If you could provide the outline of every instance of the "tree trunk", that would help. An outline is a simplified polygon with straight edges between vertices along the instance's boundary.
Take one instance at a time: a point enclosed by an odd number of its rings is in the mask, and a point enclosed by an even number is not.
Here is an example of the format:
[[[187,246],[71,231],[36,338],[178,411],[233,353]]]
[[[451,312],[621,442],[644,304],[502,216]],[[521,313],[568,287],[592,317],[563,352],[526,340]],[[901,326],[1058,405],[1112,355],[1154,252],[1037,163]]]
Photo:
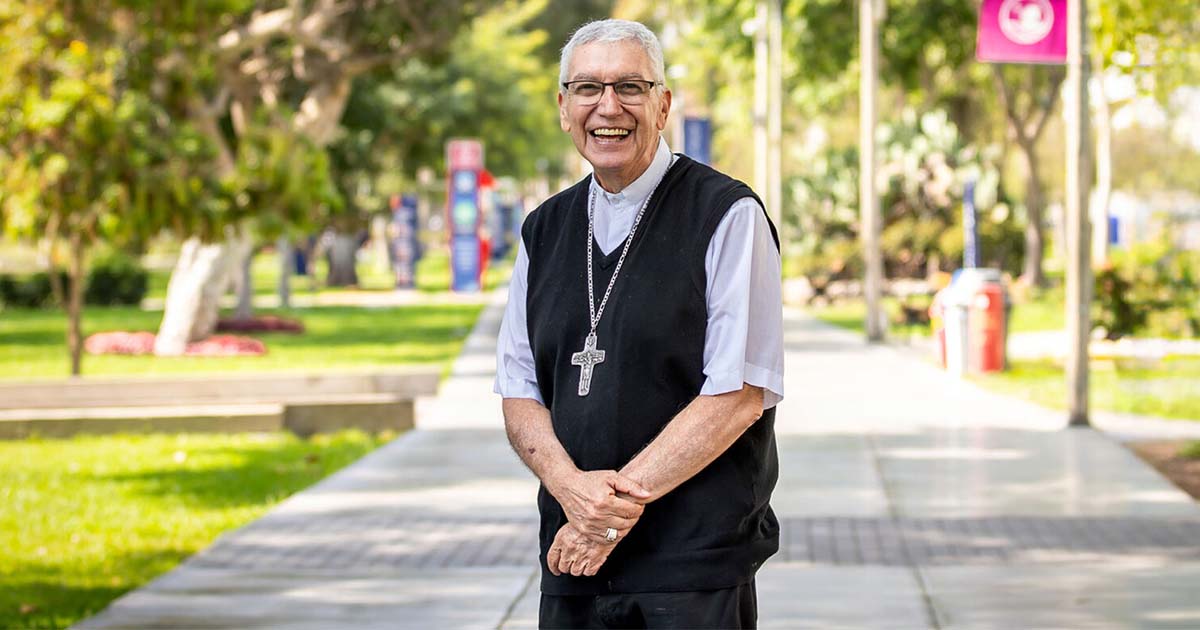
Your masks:
[[[81,325],[84,276],[84,256],[81,235],[77,232],[72,234],[70,240],[71,250],[71,257],[69,269],[69,293],[65,304],[68,317],[67,338],[71,364],[71,376],[76,377],[81,375],[81,363],[83,344]]]
[[[1097,206],[1092,209],[1093,227],[1097,235],[1094,241],[1092,263],[1101,267],[1108,262],[1109,224],[1109,206],[1112,189],[1112,143],[1111,110],[1107,95],[1104,90],[1103,75],[1098,73],[1097,77],[1101,86],[1095,120],[1096,138],[1096,177],[1094,202]]]
[[[290,240],[285,236],[281,236],[277,242],[277,254],[280,262],[278,291],[280,308],[290,308],[290,280],[294,264],[294,255]]]
[[[227,246],[223,244],[206,244],[194,237],[184,242],[178,261],[169,281],[163,319],[156,337],[154,351],[157,356],[175,356],[183,354],[189,342],[204,339],[214,332],[219,314],[219,300],[229,286],[229,259]]]
[[[235,313],[235,319],[246,320],[253,317],[253,301],[252,266],[254,255],[254,248],[247,239],[230,247],[235,253],[234,259],[238,265],[238,274],[236,284],[238,301]]]
[[[1027,169],[1027,183],[1026,200],[1027,220],[1025,228],[1025,256],[1022,277],[1027,286],[1041,287],[1046,283],[1043,271],[1044,249],[1044,193],[1039,174],[1039,165],[1035,144],[1031,142],[1017,142],[1025,161]]]
[[[336,232],[328,251],[329,267],[326,286],[335,287],[356,286],[358,282],[356,270],[356,260],[358,245],[358,240],[355,235]]]

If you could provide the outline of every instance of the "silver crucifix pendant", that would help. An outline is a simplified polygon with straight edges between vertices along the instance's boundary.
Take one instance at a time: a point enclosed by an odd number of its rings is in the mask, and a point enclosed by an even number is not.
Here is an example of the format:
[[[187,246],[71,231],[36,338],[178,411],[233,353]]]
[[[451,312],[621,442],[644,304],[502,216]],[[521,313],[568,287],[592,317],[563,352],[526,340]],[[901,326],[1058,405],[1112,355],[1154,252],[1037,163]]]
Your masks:
[[[581,366],[581,371],[578,392],[578,396],[586,396],[590,390],[590,383],[594,367],[604,361],[605,351],[596,349],[597,337],[595,332],[590,332],[586,338],[584,348],[579,352],[573,353],[571,360],[572,365]]]

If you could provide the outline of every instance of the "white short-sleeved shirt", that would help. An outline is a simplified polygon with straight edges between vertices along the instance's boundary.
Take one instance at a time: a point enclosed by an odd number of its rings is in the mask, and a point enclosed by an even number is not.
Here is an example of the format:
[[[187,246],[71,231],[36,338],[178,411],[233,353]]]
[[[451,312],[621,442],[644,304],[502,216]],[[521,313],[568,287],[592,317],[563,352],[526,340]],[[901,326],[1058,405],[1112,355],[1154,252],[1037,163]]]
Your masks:
[[[764,388],[764,409],[774,407],[784,397],[783,380],[782,313],[780,257],[762,208],[752,197],[737,200],[722,219],[712,237],[705,256],[707,319],[703,372],[706,377],[700,395],[714,395],[740,390],[744,383]],[[499,334],[494,391],[505,398],[529,398],[544,403],[538,388],[526,317],[528,258],[523,241],[519,245],[510,285],[508,302]],[[619,193],[608,193],[593,179],[591,185],[595,189],[594,230],[597,243],[605,255],[623,245],[638,211],[675,159],[662,138],[650,168]],[[586,300],[586,290],[581,287],[580,297]],[[607,308],[620,308],[619,303],[610,303]]]

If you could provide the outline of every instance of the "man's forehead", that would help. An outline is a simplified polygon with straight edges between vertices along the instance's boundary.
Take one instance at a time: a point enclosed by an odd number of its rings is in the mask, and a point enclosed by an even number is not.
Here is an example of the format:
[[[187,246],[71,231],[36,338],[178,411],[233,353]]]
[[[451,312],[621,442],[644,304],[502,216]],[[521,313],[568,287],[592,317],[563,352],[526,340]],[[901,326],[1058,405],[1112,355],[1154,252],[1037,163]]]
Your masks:
[[[584,45],[575,50],[571,57],[569,77],[573,80],[588,79],[601,79],[608,78],[612,80],[629,79],[642,79],[653,80],[653,74],[649,55],[638,43],[630,41],[618,42],[595,42]]]

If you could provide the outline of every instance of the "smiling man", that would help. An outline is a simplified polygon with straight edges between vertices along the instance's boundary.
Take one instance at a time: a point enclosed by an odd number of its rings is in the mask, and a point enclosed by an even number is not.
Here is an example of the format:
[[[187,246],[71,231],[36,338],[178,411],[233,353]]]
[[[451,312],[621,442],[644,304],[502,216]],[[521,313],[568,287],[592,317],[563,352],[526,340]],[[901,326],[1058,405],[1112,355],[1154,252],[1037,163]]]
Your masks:
[[[679,154],[672,154],[661,136],[671,105],[660,44],[652,32],[637,22],[606,20],[581,26],[562,50],[559,101],[561,125],[594,173],[547,200],[525,220],[499,343],[495,391],[501,393],[507,433],[515,451],[541,482],[538,498],[542,566],[540,624],[544,628],[753,628],[757,621],[754,574],[778,548],[779,526],[768,502],[778,477],[774,427],[775,408],[783,395],[782,321],[778,240],[759,200],[746,185]]]

